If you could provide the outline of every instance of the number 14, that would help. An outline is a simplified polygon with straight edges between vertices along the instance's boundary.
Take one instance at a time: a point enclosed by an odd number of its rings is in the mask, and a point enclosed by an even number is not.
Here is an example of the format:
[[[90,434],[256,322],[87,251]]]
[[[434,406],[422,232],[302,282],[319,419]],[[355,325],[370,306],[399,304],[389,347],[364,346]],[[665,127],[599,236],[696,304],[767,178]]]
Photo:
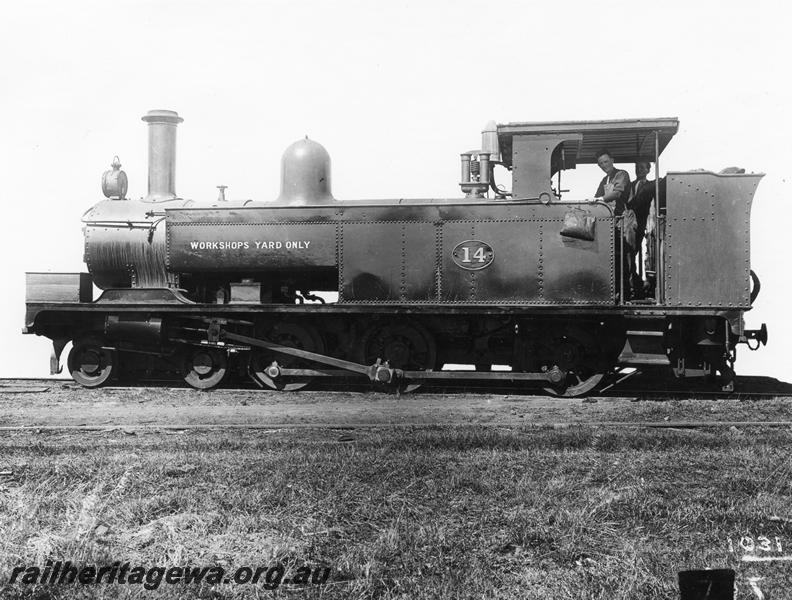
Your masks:
[[[486,261],[484,249],[483,247],[479,247],[473,254],[472,258],[477,260],[479,263],[483,263]],[[470,254],[470,247],[463,247],[462,250],[463,254],[462,263],[468,263],[472,262]]]

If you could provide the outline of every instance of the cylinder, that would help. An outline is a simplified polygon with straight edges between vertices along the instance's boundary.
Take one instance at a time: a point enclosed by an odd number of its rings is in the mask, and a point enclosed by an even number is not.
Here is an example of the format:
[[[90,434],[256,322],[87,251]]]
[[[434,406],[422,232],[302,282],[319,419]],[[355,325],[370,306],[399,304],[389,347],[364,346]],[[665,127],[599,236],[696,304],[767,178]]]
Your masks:
[[[127,315],[107,315],[105,322],[105,334],[108,339],[113,340],[125,340],[154,345],[159,343],[161,339],[162,329],[162,318],[147,318],[142,315],[137,315],[133,314]]]
[[[157,202],[176,198],[175,185],[176,135],[177,125],[183,121],[175,111],[165,110],[151,110],[141,119],[149,124],[148,173],[148,193],[145,200],[149,202]]]

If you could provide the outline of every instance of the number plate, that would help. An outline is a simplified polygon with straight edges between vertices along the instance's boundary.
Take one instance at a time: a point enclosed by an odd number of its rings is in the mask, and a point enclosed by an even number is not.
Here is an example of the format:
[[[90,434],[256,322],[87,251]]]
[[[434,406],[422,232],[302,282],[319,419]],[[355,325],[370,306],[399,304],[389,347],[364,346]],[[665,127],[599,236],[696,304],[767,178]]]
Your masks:
[[[489,266],[494,261],[494,252],[491,246],[483,241],[475,240],[467,240],[458,244],[452,251],[452,257],[456,265],[467,270],[480,270]]]

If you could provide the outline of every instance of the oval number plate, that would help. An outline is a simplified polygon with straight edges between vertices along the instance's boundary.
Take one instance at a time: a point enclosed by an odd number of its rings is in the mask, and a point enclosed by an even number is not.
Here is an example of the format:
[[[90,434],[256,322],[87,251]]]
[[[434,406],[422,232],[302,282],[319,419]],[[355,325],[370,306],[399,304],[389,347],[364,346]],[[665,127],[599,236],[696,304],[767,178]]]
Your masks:
[[[494,251],[490,245],[480,240],[468,240],[460,243],[452,250],[452,257],[456,265],[467,270],[479,270],[487,267],[494,261]]]

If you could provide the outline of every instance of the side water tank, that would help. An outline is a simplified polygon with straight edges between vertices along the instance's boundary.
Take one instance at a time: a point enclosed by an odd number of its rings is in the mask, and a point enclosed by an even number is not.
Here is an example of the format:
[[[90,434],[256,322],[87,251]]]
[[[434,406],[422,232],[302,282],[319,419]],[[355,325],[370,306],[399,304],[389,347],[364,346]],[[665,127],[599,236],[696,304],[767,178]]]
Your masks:
[[[280,204],[293,205],[314,205],[329,204],[335,201],[331,191],[330,170],[330,156],[322,145],[307,137],[294,143],[286,149],[282,157],[281,168],[281,192],[276,202]]]

